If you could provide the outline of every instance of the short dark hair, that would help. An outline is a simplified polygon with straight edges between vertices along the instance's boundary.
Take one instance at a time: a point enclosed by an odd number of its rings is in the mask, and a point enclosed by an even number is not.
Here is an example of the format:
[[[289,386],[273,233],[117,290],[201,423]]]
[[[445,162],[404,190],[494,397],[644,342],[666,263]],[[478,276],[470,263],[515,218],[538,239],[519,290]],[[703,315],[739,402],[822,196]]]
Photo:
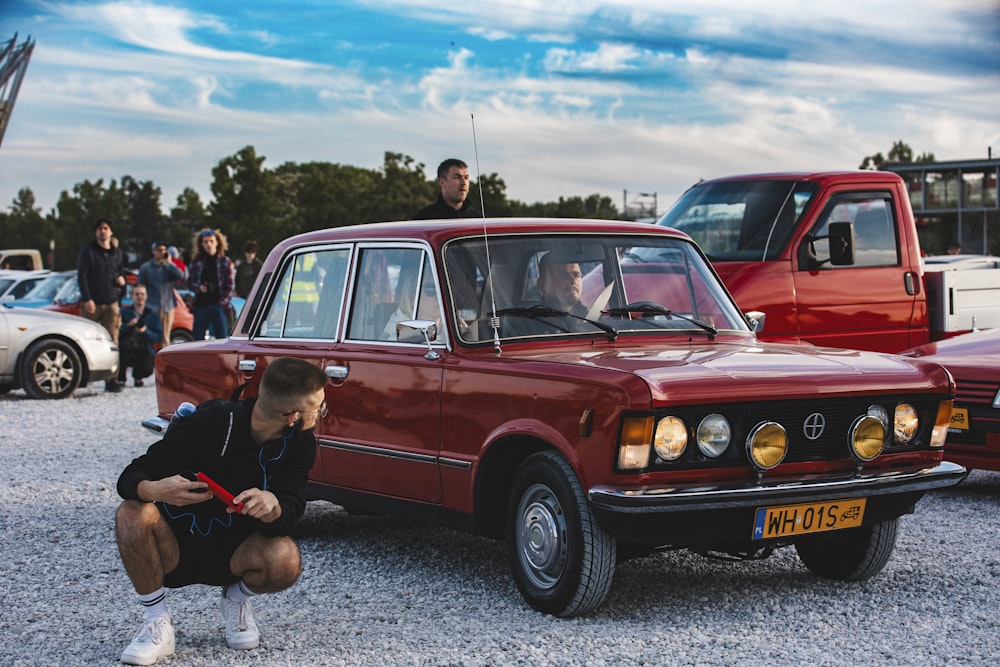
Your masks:
[[[257,242],[253,240],[247,240],[244,246],[244,252],[250,252],[255,253],[259,252],[259,246]]]
[[[446,178],[450,169],[453,167],[468,169],[468,165],[463,161],[456,158],[449,158],[440,163],[437,170],[437,177],[440,179]]]
[[[301,408],[300,400],[325,387],[328,379],[324,371],[317,366],[304,360],[292,357],[278,357],[268,364],[261,378],[260,389],[260,399],[263,403],[262,407],[265,411],[278,414]]]
[[[110,219],[103,217],[97,219],[93,228],[95,232],[101,225],[105,224],[113,230],[113,225]]]

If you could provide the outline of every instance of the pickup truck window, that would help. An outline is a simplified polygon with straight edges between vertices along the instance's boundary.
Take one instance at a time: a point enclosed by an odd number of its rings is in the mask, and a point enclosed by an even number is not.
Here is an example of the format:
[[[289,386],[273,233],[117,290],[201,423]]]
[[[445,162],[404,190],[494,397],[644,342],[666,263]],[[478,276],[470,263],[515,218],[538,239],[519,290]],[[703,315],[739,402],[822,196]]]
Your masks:
[[[882,193],[850,193],[831,197],[812,232],[813,237],[825,236],[830,222],[849,222],[853,224],[855,245],[855,264],[847,266],[836,266],[825,263],[824,268],[839,269],[859,267],[895,266],[901,263],[891,198]]]
[[[770,180],[711,183],[693,186],[657,224],[678,229],[690,235],[699,245],[712,261],[757,261],[777,259],[782,253],[803,212],[816,193],[816,184],[805,182]]]

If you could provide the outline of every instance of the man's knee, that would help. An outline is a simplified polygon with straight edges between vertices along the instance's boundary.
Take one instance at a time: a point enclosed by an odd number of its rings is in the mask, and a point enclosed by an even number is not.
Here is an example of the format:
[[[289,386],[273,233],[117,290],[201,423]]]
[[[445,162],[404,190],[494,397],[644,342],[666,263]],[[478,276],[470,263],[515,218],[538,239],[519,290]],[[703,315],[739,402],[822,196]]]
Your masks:
[[[115,525],[118,532],[125,530],[132,531],[139,531],[150,530],[162,520],[160,513],[154,504],[132,499],[122,501],[116,513]]]
[[[298,580],[302,571],[300,550],[292,539],[284,536],[267,538],[257,535],[250,538],[234,556],[232,565],[234,573],[240,576],[247,575],[247,583],[262,588],[257,592],[272,592],[290,587]],[[249,574],[255,571],[256,576]]]
[[[292,539],[288,537],[275,538],[270,550],[269,567],[271,578],[275,585],[286,587],[290,586],[296,582],[302,573],[300,550]]]

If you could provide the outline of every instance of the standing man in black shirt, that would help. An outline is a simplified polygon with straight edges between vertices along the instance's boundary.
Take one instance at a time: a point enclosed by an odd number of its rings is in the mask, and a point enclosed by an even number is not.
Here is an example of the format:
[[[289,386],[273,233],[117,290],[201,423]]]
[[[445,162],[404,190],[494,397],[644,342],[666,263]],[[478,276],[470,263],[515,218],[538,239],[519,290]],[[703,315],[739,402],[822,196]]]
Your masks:
[[[83,246],[80,251],[77,263],[80,294],[80,315],[90,320],[98,322],[107,329],[117,346],[121,321],[119,307],[119,299],[126,282],[124,274],[124,259],[121,249],[113,242],[111,222],[102,217],[95,224],[95,240]],[[120,392],[122,387],[115,379],[105,381],[105,391]]]
[[[456,158],[451,158],[443,161],[439,166],[437,172],[437,181],[440,187],[440,193],[436,202],[422,209],[415,214],[413,219],[418,220],[462,218],[474,217],[478,214],[467,199],[469,191],[469,180],[468,167],[466,163]]]

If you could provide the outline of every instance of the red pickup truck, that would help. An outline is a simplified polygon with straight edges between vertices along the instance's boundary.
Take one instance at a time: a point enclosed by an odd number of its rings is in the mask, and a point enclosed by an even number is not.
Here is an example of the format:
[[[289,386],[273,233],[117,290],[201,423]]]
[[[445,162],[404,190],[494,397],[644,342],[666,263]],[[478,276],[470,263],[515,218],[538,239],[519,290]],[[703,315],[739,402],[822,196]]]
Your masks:
[[[946,264],[934,267],[923,262],[910,201],[903,180],[895,173],[883,171],[754,174],[703,181],[690,188],[657,223],[687,232],[702,248],[743,311],[753,311],[759,337],[767,341],[804,343],[893,353],[974,329],[1000,326],[1000,267],[980,262],[975,270],[959,270]]]

